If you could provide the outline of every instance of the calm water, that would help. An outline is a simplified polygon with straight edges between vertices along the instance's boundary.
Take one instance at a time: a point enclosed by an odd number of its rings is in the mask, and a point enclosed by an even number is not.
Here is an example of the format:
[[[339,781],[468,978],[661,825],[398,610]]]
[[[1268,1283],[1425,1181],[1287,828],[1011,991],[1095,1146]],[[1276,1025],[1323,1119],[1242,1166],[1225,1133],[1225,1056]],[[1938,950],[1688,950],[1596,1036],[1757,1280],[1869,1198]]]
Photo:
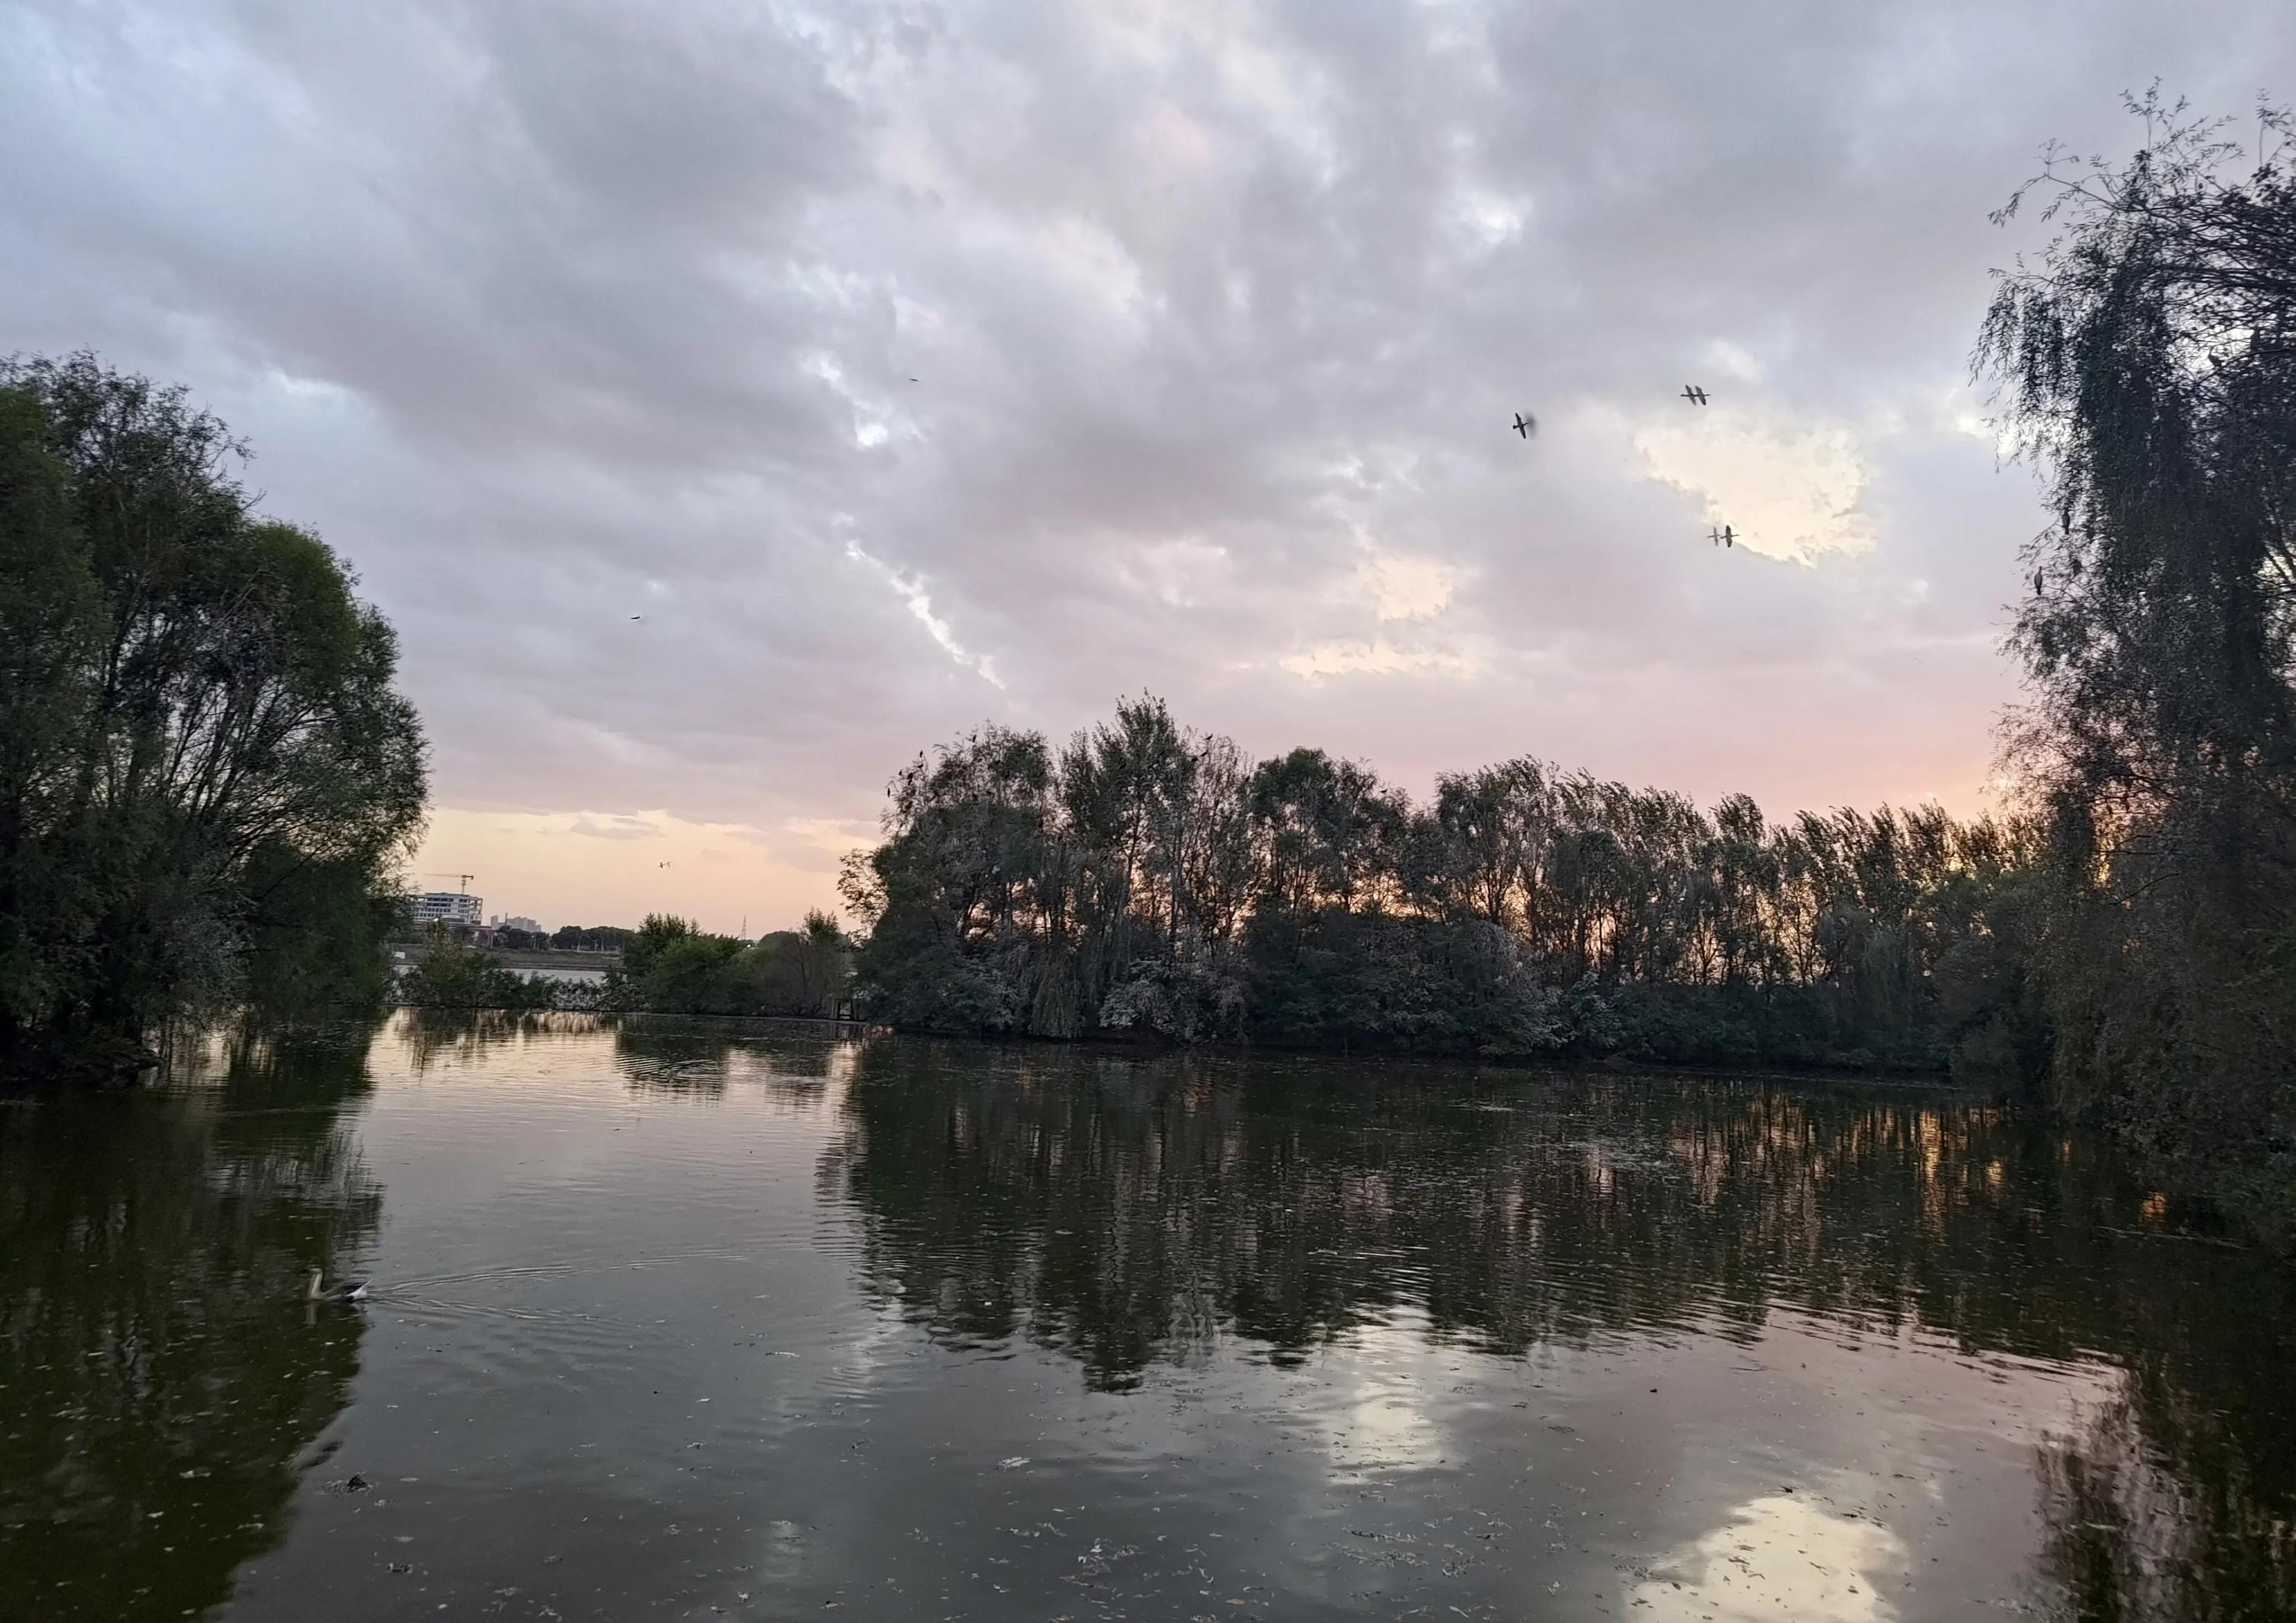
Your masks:
[[[207,1075],[161,1095],[0,1108],[0,1619],[1660,1619],[2265,1618],[2296,1614],[2296,1389],[2288,1271],[2178,1227],[2098,1149],[1923,1092],[1693,1078],[1628,1079],[1271,1059],[1159,1059],[882,1040],[859,1045],[582,1021],[438,1026],[405,1014],[369,1042],[214,1056]],[[375,1276],[365,1312],[304,1302],[310,1267]]]

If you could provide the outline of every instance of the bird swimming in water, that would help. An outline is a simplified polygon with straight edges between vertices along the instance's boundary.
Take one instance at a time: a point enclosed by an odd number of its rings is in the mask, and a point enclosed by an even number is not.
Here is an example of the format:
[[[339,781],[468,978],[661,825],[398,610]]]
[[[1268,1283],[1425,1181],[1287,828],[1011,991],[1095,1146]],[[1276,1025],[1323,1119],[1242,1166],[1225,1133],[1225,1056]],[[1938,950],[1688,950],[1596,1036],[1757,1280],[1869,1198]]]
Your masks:
[[[340,1281],[332,1285],[325,1284],[323,1270],[315,1268],[311,1272],[307,1295],[308,1300],[350,1303],[363,1300],[368,1296],[369,1282],[365,1279]]]

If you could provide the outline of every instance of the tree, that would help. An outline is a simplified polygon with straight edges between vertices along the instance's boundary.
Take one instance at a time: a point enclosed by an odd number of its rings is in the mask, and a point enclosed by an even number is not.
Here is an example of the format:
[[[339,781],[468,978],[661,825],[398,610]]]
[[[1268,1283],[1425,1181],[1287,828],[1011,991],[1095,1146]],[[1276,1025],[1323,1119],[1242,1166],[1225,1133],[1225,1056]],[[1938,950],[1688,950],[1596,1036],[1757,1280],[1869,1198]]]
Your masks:
[[[0,712],[0,893],[12,922],[0,943],[0,1070],[111,1069],[131,1062],[146,1032],[168,1020],[289,979],[265,955],[300,950],[268,906],[291,898],[335,923],[358,963],[331,978],[336,989],[374,988],[387,922],[385,878],[420,826],[424,792],[422,739],[412,708],[393,690],[396,638],[338,557],[308,531],[258,518],[228,470],[245,452],[217,420],[190,406],[184,392],[110,370],[86,355],[0,364],[0,632],[11,650]]]
[[[850,946],[834,916],[816,908],[807,913],[796,935],[794,950],[800,1013],[834,1015],[836,1001],[850,975]]]
[[[2028,550],[2034,589],[2012,635],[2034,695],[2016,723],[2013,749],[2049,828],[2049,905],[2040,947],[2055,1095],[2065,1107],[2118,1125],[2166,1179],[2214,1191],[2267,1225],[2296,1234],[2296,176],[2286,116],[2260,110],[2260,150],[2244,169],[2223,121],[2195,120],[2153,95],[2131,103],[2149,137],[2127,164],[2050,162],[1996,217],[2038,195],[2062,232],[2037,261],[2005,275],[1980,333],[1974,364],[1996,382],[2006,424],[2044,473],[2054,521]]]
[[[398,988],[400,999],[409,1006],[463,1010],[523,1010],[548,1008],[552,1002],[553,983],[542,977],[522,977],[492,955],[471,944],[444,922],[433,922],[426,931],[426,950],[419,963],[406,975]]]
[[[70,470],[50,448],[49,418],[37,390],[18,384],[0,390],[0,1029],[55,1006],[66,995],[66,966],[57,959],[43,921],[61,919],[86,906],[58,849],[73,807],[74,770],[93,712],[94,692],[86,678],[102,638],[103,611],[86,540],[73,507]]]

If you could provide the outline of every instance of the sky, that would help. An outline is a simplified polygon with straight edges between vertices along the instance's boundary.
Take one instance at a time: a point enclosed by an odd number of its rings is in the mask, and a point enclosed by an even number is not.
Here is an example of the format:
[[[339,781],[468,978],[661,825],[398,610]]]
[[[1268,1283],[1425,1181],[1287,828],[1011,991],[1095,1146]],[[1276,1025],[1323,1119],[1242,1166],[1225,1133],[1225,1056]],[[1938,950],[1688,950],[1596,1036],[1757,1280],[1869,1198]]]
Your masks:
[[[1652,0],[0,0],[0,354],[94,349],[112,365],[183,382],[253,443],[250,488],[337,547],[400,632],[403,684],[428,727],[434,806],[413,878],[555,926],[671,911],[753,934],[833,901],[838,857],[873,839],[887,780],[914,754],[988,720],[1065,736],[1144,691],[1257,756],[1316,743],[1423,795],[1439,773],[1524,755],[1711,800],[1743,790],[1769,811],[1932,799],[1966,814],[1997,801],[1997,725],[2017,683],[1998,646],[2040,510],[2030,469],[2004,463],[1967,361],[1995,269],[2046,242],[2039,222],[1988,223],[2050,141],[2122,156],[2144,135],[2120,100],[2149,86],[2237,117],[2263,92],[2296,100],[2296,8],[2270,0],[1680,4]]]

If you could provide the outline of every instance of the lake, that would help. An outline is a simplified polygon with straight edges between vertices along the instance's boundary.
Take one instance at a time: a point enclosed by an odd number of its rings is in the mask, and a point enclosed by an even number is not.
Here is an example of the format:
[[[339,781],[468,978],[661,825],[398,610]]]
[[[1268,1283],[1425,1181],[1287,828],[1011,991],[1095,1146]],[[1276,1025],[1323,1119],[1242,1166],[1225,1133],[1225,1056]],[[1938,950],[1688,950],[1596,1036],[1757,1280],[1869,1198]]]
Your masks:
[[[162,1090],[0,1108],[0,1619],[1058,1619],[2260,1618],[2296,1615],[2296,1316],[2286,1268],[2183,1222],[2101,1145],[1919,1086],[865,1040],[569,1016],[443,1021],[409,1011],[379,1031],[215,1051]],[[306,1301],[312,1268],[374,1280],[362,1308]]]

